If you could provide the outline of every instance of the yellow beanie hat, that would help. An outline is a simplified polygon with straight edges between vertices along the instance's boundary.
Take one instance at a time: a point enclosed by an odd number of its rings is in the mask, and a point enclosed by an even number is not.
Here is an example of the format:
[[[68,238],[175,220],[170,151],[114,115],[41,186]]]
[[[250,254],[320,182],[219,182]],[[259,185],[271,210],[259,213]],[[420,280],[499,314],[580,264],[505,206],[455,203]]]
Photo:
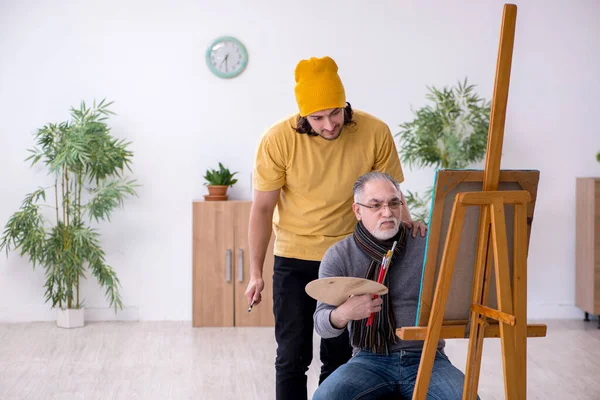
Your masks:
[[[346,99],[344,87],[338,74],[338,66],[332,58],[328,57],[318,58],[313,57],[307,60],[303,60],[298,63],[295,70],[295,94],[300,113],[302,117],[321,110],[333,108],[342,108],[346,107]]]

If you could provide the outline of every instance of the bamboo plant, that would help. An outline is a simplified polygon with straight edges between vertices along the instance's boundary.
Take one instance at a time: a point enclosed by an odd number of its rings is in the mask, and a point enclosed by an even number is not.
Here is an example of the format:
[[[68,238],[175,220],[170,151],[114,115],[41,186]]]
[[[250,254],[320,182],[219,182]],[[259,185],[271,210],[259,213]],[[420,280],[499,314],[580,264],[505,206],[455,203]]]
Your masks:
[[[455,86],[439,89],[427,86],[428,92],[425,98],[433,103],[414,111],[415,117],[412,121],[400,125],[401,131],[394,136],[399,137],[399,151],[402,161],[410,167],[430,167],[446,169],[461,169],[482,160],[486,150],[490,115],[490,103],[475,93],[475,85],[469,85],[466,78]],[[432,188],[423,195],[407,190],[406,199],[407,205],[414,219],[428,224]]]
[[[42,187],[26,195],[19,210],[10,217],[0,238],[0,251],[20,250],[20,256],[28,256],[34,269],[38,264],[45,269],[45,301],[55,307],[72,309],[81,307],[80,284],[88,269],[105,291],[105,296],[116,312],[118,308],[122,309],[119,280],[115,271],[106,261],[100,241],[100,234],[91,225],[92,221],[110,220],[111,213],[117,206],[122,206],[126,197],[135,195],[136,182],[122,177],[125,169],[129,170],[133,154],[128,148],[130,143],[114,138],[106,121],[113,112],[108,109],[111,104],[103,101],[89,109],[83,101],[78,109],[71,108],[71,121],[45,125],[34,134],[36,143],[26,161],[31,161],[31,166],[42,162],[54,178],[54,184],[49,187]]]

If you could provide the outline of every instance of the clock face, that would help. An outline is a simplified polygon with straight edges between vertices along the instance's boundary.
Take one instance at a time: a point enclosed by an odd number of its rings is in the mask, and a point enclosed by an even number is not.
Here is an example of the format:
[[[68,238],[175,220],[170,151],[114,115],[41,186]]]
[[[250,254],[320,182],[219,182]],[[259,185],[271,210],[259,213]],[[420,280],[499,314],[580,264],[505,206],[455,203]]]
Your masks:
[[[206,54],[206,61],[209,68],[215,75],[224,78],[232,78],[238,76],[245,68],[247,64],[248,58],[247,52],[243,44],[233,37],[221,37],[212,42],[208,48]]]

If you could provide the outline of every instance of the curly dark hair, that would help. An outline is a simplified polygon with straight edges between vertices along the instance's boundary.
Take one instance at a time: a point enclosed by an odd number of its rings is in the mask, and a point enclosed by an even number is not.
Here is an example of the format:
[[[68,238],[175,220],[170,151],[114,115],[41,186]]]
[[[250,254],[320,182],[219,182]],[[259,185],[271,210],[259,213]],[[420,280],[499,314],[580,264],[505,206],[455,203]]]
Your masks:
[[[293,129],[297,132],[301,134],[306,134],[310,136],[318,136],[318,134],[313,131],[307,118],[299,116],[297,120],[296,127]],[[346,101],[346,106],[344,109],[344,126],[349,125],[354,125],[357,123],[352,119],[353,115],[353,111],[350,103]]]

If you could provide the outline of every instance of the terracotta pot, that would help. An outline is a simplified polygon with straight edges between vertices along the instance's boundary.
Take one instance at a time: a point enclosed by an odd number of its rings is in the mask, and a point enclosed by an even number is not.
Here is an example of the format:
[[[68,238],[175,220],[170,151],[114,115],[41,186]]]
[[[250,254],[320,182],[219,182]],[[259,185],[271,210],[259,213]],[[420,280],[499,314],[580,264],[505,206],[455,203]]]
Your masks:
[[[224,201],[228,200],[228,196],[226,195],[204,195],[205,201]]]
[[[226,195],[227,190],[229,186],[215,185],[208,185],[207,188],[208,186],[209,195],[214,196],[222,196]]]

